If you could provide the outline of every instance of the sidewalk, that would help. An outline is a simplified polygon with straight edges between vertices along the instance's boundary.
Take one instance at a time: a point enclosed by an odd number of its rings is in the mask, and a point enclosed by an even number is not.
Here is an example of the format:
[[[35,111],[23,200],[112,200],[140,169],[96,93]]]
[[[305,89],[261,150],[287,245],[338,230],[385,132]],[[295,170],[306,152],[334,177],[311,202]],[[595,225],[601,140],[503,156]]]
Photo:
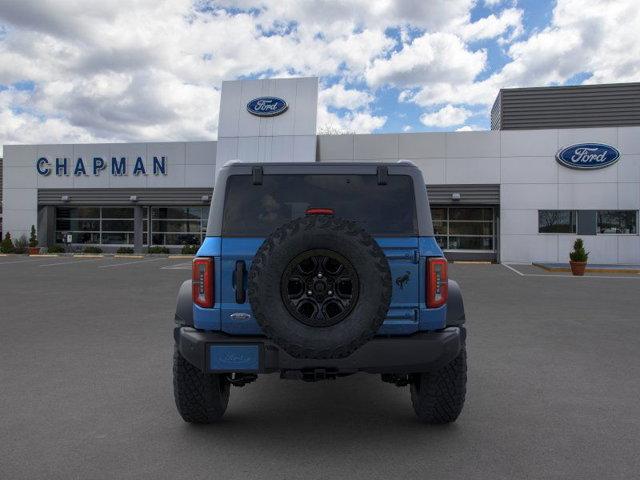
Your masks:
[[[640,274],[640,264],[591,264],[587,263],[586,272],[595,273],[635,273]],[[569,263],[537,262],[531,263],[535,266],[551,272],[569,272],[571,271]]]

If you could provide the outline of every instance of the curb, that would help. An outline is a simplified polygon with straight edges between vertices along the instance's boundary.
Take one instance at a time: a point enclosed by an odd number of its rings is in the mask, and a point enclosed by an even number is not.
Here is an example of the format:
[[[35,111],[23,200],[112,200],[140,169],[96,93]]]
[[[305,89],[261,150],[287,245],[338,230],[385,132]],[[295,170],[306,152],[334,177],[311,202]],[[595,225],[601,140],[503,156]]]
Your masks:
[[[88,258],[102,258],[105,256],[101,254],[73,254],[73,257]]]
[[[640,269],[624,269],[602,268],[590,268],[587,266],[584,273],[596,273],[619,274],[640,274]],[[570,273],[571,271],[570,267],[551,267],[540,264],[534,263],[531,265],[533,265],[546,271],[553,272]]]
[[[116,254],[112,256],[114,257],[112,258],[124,258],[141,259],[146,257],[144,255],[126,254]]]
[[[190,259],[195,257],[192,255],[170,255],[166,258],[173,259]]]

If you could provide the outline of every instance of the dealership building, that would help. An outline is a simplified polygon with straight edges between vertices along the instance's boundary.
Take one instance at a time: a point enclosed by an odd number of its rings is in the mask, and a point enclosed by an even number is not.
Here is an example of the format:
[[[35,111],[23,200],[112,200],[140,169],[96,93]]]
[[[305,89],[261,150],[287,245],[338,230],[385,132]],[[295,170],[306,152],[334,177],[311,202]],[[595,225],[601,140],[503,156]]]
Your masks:
[[[384,162],[411,161],[422,170],[427,187],[437,239],[449,258],[523,263],[536,262],[566,262],[575,237],[583,238],[592,263],[640,264],[640,238],[638,234],[638,211],[640,207],[640,83],[510,89],[500,90],[491,113],[491,131],[378,134],[316,135],[318,78],[223,81],[217,141],[146,143],[7,145],[0,168],[2,184],[2,231],[17,239],[35,225],[41,247],[68,241],[77,250],[90,243],[111,252],[125,245],[144,252],[148,246],[161,245],[177,250],[185,243],[200,243],[205,231],[216,173],[227,161],[268,162]]]

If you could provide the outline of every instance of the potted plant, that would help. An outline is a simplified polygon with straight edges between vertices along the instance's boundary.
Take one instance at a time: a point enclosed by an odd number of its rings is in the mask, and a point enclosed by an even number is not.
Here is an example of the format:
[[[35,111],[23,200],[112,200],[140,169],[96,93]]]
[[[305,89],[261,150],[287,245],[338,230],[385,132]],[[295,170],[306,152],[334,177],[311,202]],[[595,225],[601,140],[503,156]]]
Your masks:
[[[574,241],[573,250],[570,254],[570,264],[571,270],[573,275],[578,276],[583,276],[586,268],[589,252],[586,252],[584,248],[584,244],[582,239],[579,238]]]
[[[33,224],[31,227],[29,242],[29,247],[28,251],[30,255],[36,255],[40,253],[40,248],[38,247],[38,243],[35,226]]]

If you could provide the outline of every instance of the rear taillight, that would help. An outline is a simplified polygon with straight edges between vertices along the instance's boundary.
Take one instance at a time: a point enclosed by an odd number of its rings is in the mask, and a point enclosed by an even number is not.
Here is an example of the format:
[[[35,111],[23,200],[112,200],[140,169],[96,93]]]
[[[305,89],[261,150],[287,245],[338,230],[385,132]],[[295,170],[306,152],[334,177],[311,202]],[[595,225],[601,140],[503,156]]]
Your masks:
[[[448,264],[445,258],[438,257],[428,258],[426,267],[427,271],[426,296],[427,306],[430,308],[439,308],[447,302],[448,294],[448,275],[447,270]]]
[[[195,304],[204,308],[211,308],[214,304],[214,265],[213,258],[194,258],[192,268],[192,299]]]

